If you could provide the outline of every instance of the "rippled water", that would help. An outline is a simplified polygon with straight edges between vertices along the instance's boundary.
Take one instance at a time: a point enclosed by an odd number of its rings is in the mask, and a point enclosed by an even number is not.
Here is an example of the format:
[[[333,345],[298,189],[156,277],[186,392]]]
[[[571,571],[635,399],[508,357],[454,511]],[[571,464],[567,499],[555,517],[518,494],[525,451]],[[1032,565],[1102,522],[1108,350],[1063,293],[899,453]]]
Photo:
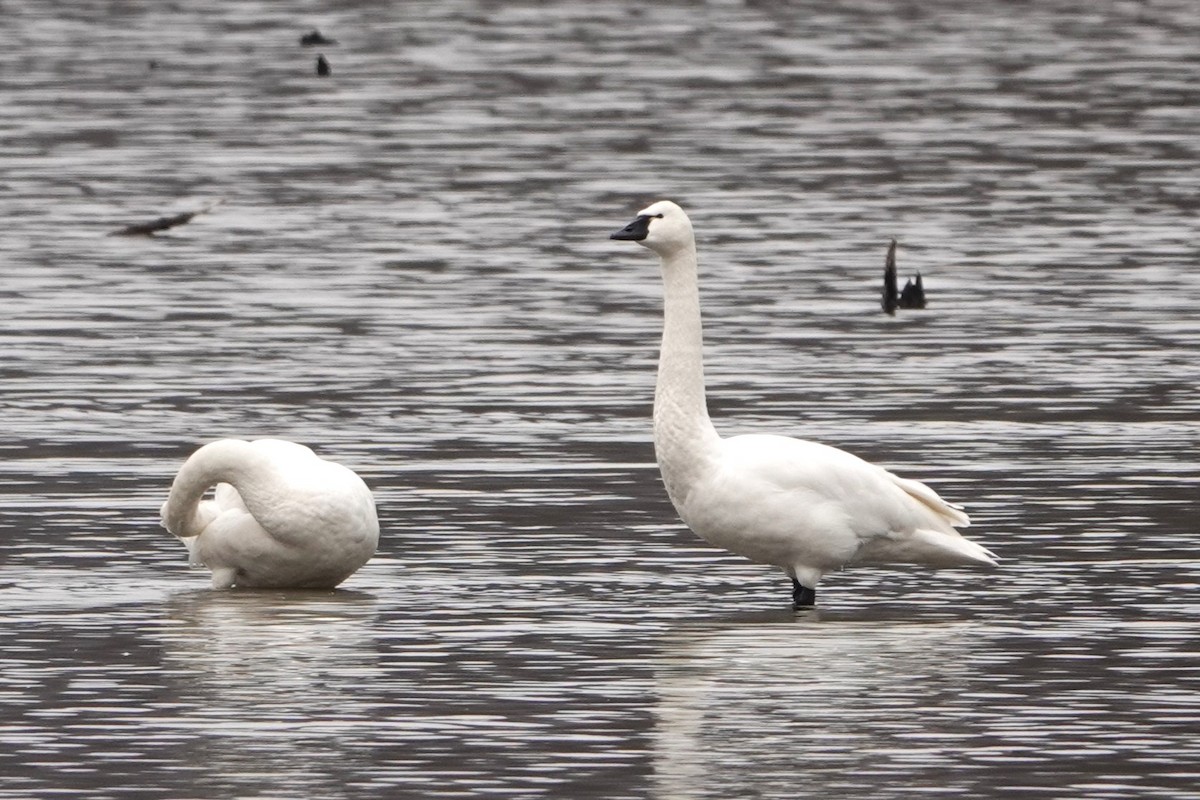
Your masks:
[[[1200,783],[1200,539],[1195,512],[1200,473],[1200,280],[1197,220],[1200,19],[1191,0],[1136,3],[521,3],[175,4],[76,2],[65,8],[6,2],[0,114],[0,348],[0,626],[0,796],[177,797],[1184,797]],[[657,479],[648,429],[661,294],[653,256],[606,238],[649,199],[671,196],[689,208],[700,237],[711,411],[725,432],[784,431],[838,445],[924,481],[970,508],[973,537],[1003,557],[998,572],[857,569],[825,580],[819,610],[794,616],[783,576],[705,546],[677,523]],[[335,593],[215,593],[156,519],[175,469],[203,440],[268,435],[295,439],[358,470],[376,492],[383,532],[378,556]],[[931,306],[888,319],[877,306],[882,257],[896,236],[902,277],[922,272]],[[216,203],[212,211],[152,239],[106,236],[121,225]],[[325,80],[298,36],[315,26],[338,39]]]

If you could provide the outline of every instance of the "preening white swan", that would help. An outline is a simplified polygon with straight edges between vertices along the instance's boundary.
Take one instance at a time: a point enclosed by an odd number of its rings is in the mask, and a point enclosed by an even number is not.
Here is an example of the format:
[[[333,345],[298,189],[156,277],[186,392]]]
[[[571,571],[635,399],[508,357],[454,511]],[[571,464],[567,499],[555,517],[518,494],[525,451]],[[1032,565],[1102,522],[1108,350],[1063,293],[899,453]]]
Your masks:
[[[202,446],[182,466],[161,509],[163,526],[185,543],[193,561],[211,568],[213,588],[334,588],[369,560],[378,545],[379,529],[372,493],[356,473],[339,464],[321,459],[309,448],[289,441],[265,439],[253,441],[222,439]],[[213,500],[202,500],[209,487],[215,487]]]
[[[755,561],[778,566],[792,579],[795,606],[814,605],[816,586],[825,573],[855,563],[916,563],[932,566],[997,565],[993,554],[955,531],[970,524],[967,515],[920,482],[904,479],[834,447],[782,436],[753,434],[722,439],[711,424],[706,407],[702,357],[702,334],[695,241],[691,222],[682,209],[671,201],[654,202],[610,238],[637,241],[660,255],[665,290],[664,325],[654,405],[654,447],[667,493],[684,523],[705,540]]]

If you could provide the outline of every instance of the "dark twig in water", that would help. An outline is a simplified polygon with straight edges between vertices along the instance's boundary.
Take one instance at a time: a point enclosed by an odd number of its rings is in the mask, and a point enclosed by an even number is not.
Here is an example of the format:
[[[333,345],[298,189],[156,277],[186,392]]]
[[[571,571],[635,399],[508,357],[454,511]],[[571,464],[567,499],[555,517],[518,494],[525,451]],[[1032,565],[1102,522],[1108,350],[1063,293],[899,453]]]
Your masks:
[[[305,46],[332,45],[338,44],[336,40],[326,37],[318,30],[315,29],[310,32],[303,35],[300,39],[300,45]]]
[[[898,304],[898,298],[895,260],[896,240],[892,238],[887,254],[885,262],[884,284],[882,302],[882,308],[889,315],[893,315]]]
[[[199,210],[179,213],[171,216],[161,217],[147,222],[135,223],[114,231],[108,234],[114,236],[150,236],[157,232],[188,223],[196,216],[210,211],[219,203],[213,203]]]

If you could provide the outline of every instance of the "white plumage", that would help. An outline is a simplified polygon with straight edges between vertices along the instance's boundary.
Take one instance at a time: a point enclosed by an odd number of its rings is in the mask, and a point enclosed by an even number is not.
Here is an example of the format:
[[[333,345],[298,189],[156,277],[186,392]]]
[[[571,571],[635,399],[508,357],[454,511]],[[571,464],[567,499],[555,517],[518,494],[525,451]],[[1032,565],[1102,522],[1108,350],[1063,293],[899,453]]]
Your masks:
[[[339,464],[321,459],[307,447],[287,441],[222,439],[202,446],[183,464],[161,510],[163,526],[184,542],[194,562],[211,568],[213,588],[334,588],[369,560],[378,544],[379,528],[372,493],[356,473]],[[210,487],[215,487],[212,500],[201,499]]]
[[[955,531],[970,524],[967,515],[921,482],[903,479],[840,449],[783,436],[754,434],[721,439],[709,419],[705,399],[696,251],[692,224],[680,206],[667,200],[651,205],[611,238],[636,241],[660,255],[665,291],[663,335],[654,406],[654,440],[657,459],[668,494],[684,523],[705,540],[755,561],[781,567],[792,579],[796,606],[814,604],[816,586],[825,573],[856,563],[915,563],[938,567],[996,564],[994,554]]]

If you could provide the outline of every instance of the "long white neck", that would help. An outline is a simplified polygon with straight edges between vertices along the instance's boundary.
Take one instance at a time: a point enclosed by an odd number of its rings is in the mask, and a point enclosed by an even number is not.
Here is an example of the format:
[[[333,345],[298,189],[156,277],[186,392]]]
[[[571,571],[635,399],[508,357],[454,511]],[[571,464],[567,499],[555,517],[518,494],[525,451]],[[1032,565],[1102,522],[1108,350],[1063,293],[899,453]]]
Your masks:
[[[654,436],[656,455],[669,496],[678,509],[696,481],[708,468],[719,445],[719,437],[708,416],[705,394],[702,352],[702,329],[695,246],[691,244],[662,256],[662,267],[665,293],[663,334],[654,405]]]
[[[163,515],[166,528],[178,537],[191,537],[199,534],[209,522],[200,512],[200,501],[207,490],[218,482],[233,484],[249,508],[254,508],[264,487],[260,485],[268,472],[267,459],[248,442],[237,440],[221,440],[206,445],[192,454],[180,470],[172,485]]]

